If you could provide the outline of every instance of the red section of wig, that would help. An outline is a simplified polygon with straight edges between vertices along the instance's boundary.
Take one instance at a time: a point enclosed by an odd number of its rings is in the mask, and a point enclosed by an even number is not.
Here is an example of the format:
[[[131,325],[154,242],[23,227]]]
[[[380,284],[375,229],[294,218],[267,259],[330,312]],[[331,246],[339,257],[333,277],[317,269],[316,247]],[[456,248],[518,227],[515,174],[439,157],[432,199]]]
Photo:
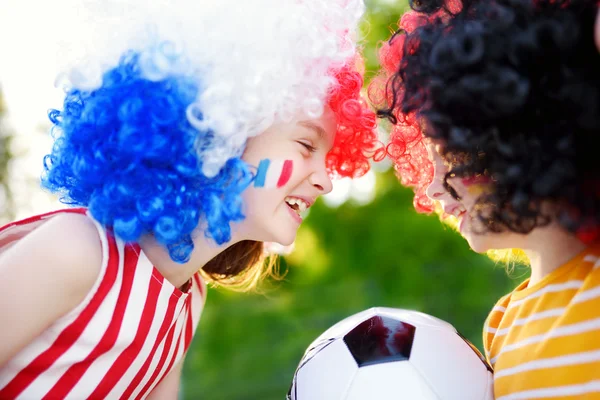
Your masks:
[[[397,122],[391,129],[389,141],[386,147],[386,152],[393,162],[396,173],[402,184],[413,188],[415,192],[414,205],[418,212],[427,213],[434,211],[434,203],[426,196],[426,190],[433,178],[433,165],[428,155],[423,134],[417,117],[415,113],[402,114],[396,106],[394,112]],[[399,68],[405,46],[406,35],[398,34],[389,41],[384,43],[380,49],[379,56],[383,71],[373,81],[369,87],[369,96],[374,105],[390,104],[386,101],[391,99],[391,90],[400,91],[393,81],[388,82],[388,78]],[[409,12],[402,17],[401,24],[405,23],[412,29],[423,20],[422,16],[413,12]]]
[[[426,196],[426,190],[433,178],[433,164],[429,158],[418,115],[414,112],[403,114],[396,105],[394,112],[397,122],[391,129],[390,140],[386,147],[386,152],[393,162],[396,173],[402,184],[413,188],[415,192],[414,205],[418,212],[429,213],[434,211],[434,202]],[[374,79],[369,87],[369,96],[373,105],[387,107],[392,101],[392,94],[395,90],[398,100],[402,99],[402,85],[390,78],[400,67],[404,52],[410,53],[418,48],[419,43],[414,36],[407,39],[406,35],[438,18],[449,18],[451,13],[455,13],[460,10],[461,2],[456,0],[448,0],[443,8],[431,15],[410,11],[402,15],[399,24],[399,32],[388,41],[383,43],[379,51],[379,60],[382,67],[381,73]]]
[[[329,173],[334,177],[349,177],[354,178],[362,176],[370,170],[369,160],[380,161],[385,157],[385,150],[383,145],[378,139],[376,130],[377,126],[376,116],[362,97],[360,92],[363,85],[362,60],[358,59],[335,72],[334,77],[337,82],[329,95],[328,104],[336,116],[337,128],[334,144],[327,156],[326,163]]]

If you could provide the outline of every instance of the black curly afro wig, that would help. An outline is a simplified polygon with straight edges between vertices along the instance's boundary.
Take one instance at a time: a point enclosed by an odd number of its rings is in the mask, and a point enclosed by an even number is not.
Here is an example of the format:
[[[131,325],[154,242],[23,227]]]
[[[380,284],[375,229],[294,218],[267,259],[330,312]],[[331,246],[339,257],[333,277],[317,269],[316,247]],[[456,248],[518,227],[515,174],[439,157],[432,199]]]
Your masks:
[[[594,0],[496,0],[462,1],[416,0],[411,3],[412,11],[404,15],[400,23],[400,29],[379,51],[384,73],[370,87],[370,96],[379,107],[379,115],[388,118],[394,125],[388,151],[402,180],[415,187],[417,198],[424,195],[424,189],[432,181],[431,165],[411,168],[418,161],[423,164],[423,138],[428,137],[443,145],[442,156],[451,168],[445,178],[482,176],[490,178],[492,188],[479,197],[475,211],[488,232],[511,231],[524,234],[555,220],[585,241],[596,240],[600,218],[600,56],[594,42],[594,25],[599,3]],[[422,199],[415,199],[420,211],[431,211],[431,204]]]

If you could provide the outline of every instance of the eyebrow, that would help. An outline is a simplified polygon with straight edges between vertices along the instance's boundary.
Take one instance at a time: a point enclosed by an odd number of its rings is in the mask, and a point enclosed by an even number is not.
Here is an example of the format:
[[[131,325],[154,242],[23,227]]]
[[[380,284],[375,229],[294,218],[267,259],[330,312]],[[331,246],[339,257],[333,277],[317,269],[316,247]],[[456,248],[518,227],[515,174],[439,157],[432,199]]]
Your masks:
[[[320,126],[310,121],[299,121],[298,124],[307,128],[315,131],[320,139],[325,139],[323,138],[327,135],[324,129]]]

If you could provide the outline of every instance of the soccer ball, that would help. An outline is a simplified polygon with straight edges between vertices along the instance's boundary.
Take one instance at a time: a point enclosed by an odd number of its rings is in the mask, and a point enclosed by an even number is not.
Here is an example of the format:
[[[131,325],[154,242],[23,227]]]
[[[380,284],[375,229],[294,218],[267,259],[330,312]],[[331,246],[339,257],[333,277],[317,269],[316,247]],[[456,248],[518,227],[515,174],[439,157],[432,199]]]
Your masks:
[[[451,324],[426,314],[414,311],[389,308],[371,308],[343,320],[326,331],[309,346],[298,366],[287,396],[288,400],[448,400],[493,400],[493,384],[492,369],[478,350],[458,333]]]

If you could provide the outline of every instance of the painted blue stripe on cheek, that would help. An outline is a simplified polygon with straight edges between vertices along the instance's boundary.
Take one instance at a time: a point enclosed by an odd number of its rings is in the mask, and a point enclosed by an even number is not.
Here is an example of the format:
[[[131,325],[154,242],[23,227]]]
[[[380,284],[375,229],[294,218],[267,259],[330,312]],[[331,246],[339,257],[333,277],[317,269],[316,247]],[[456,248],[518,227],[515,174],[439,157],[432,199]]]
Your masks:
[[[268,159],[264,159],[260,161],[258,168],[256,177],[254,183],[254,187],[263,187],[265,183],[267,172],[270,164],[270,160]]]

